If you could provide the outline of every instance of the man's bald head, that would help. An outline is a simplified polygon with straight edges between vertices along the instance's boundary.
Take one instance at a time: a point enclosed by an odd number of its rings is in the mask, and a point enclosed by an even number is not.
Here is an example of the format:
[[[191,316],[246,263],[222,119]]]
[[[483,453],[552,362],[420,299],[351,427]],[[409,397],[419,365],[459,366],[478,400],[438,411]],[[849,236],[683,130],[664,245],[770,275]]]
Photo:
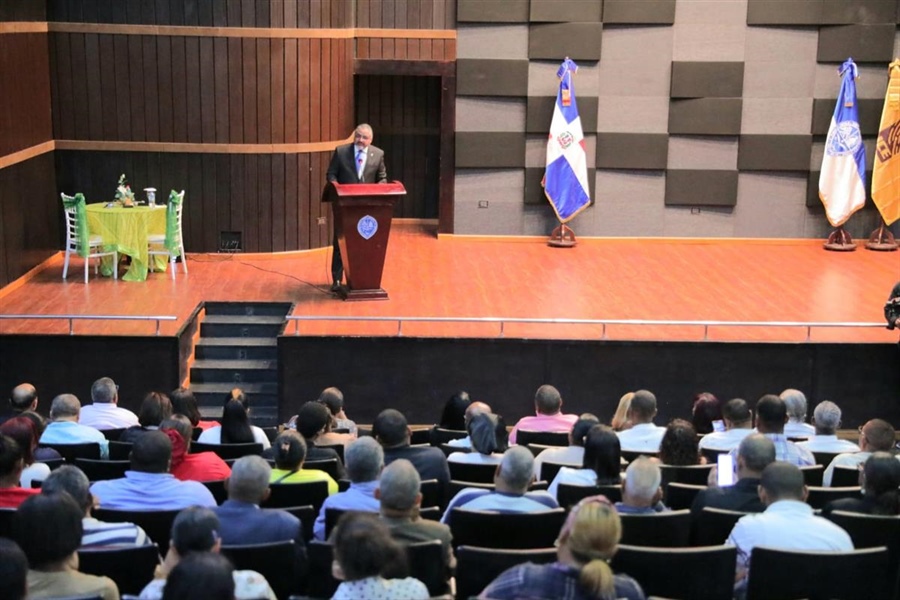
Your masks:
[[[22,383],[14,388],[11,393],[9,401],[11,408],[17,412],[22,412],[28,410],[35,410],[38,400],[36,388],[31,383]]]
[[[493,409],[487,404],[480,401],[474,401],[469,404],[464,413],[464,421],[467,426],[474,417],[480,414],[491,414]]]
[[[776,449],[773,441],[761,434],[753,434],[744,438],[739,446],[738,453],[739,466],[743,466],[744,471],[743,476],[757,478],[764,469],[776,460]]]
[[[50,415],[51,420],[57,421],[62,420],[77,420],[78,416],[80,412],[81,404],[77,397],[72,394],[61,394],[54,398],[51,404]]]
[[[786,500],[805,501],[807,493],[803,473],[797,466],[783,461],[776,461],[767,466],[761,474],[760,486],[764,493],[763,501],[767,506],[779,500]]]

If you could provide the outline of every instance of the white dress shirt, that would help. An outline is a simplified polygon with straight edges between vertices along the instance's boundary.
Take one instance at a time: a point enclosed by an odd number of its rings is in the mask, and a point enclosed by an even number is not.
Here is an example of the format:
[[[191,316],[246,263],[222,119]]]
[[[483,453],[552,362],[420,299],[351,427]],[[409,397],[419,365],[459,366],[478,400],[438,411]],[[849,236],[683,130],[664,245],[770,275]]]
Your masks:
[[[539,481],[541,478],[541,467],[544,462],[556,464],[561,464],[572,467],[579,468],[583,465],[584,448],[581,446],[569,446],[557,448],[549,448],[542,451],[534,458],[534,475]]]
[[[797,442],[797,445],[806,448],[812,452],[833,453],[852,453],[860,450],[857,444],[846,440],[841,440],[835,435],[816,435],[804,442]]]
[[[785,424],[783,433],[786,437],[795,438],[809,438],[815,436],[815,430],[814,426],[803,422],[793,421],[789,421]]]
[[[667,428],[657,426],[652,423],[635,424],[632,428],[617,433],[622,451],[639,452],[658,453],[660,444]]]
[[[120,407],[115,403],[95,403],[82,406],[78,419],[78,423],[100,430],[117,429],[126,428],[139,425],[138,417],[132,411]]]
[[[724,451],[730,451],[739,446],[743,439],[751,434],[755,433],[755,429],[749,428],[735,428],[720,432],[714,432],[704,435],[699,442],[699,449],[704,449]]]
[[[199,443],[214,444],[221,444],[221,434],[222,430],[221,426],[216,426],[203,431],[197,440]],[[254,438],[254,442],[261,444],[264,450],[271,448],[271,443],[263,430],[256,426],[250,425]]]

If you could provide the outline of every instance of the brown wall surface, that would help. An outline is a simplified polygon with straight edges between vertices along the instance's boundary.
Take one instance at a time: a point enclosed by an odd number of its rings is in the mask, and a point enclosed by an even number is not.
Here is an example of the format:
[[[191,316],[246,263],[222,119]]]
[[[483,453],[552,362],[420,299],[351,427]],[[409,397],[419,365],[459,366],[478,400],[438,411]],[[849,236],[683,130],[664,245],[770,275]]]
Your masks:
[[[52,136],[50,125],[50,81],[48,63],[47,35],[43,33],[17,33],[13,34],[0,34],[0,157],[49,140]]]

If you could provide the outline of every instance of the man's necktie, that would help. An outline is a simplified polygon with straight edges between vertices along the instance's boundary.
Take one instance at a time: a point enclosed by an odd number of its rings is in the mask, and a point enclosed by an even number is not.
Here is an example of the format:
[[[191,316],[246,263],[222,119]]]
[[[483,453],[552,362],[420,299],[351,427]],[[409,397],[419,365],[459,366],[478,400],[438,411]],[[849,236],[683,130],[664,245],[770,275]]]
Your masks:
[[[356,154],[357,164],[357,170],[358,178],[361,180],[363,176],[363,168],[364,154],[364,150],[358,149]]]

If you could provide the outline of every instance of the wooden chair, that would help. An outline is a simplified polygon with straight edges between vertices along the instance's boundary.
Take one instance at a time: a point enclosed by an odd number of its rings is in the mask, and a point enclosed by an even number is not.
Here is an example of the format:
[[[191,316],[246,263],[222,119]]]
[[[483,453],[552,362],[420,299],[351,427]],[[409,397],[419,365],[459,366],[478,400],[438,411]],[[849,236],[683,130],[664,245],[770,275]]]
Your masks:
[[[694,545],[701,546],[711,546],[724,544],[738,520],[749,513],[714,508],[704,507],[695,525],[693,540]]]
[[[338,470],[338,459],[334,458],[321,460],[305,461],[303,465],[303,469],[316,470],[324,471],[335,480],[339,479]]]
[[[723,545],[685,548],[657,548],[620,544],[610,564],[614,572],[626,573],[638,581],[647,595],[695,600],[731,600],[734,595],[734,576],[736,565],[736,547]]]
[[[665,494],[665,505],[674,510],[690,509],[696,496],[703,490],[708,488],[704,485],[694,485],[674,482],[668,484]]]
[[[831,487],[852,487],[860,485],[859,470],[857,467],[852,467],[836,466],[833,470],[831,483]]]
[[[152,234],[148,236],[148,245],[149,265],[151,272],[154,266],[153,257],[159,255],[167,257],[171,278],[175,280],[176,260],[180,256],[184,273],[188,274],[188,270],[183,241],[182,225],[184,190],[179,193],[173,191],[169,198],[169,203],[166,210],[174,213],[174,223],[169,226],[167,218],[167,231],[162,234]],[[172,241],[167,247],[167,238]]]
[[[434,446],[439,446],[453,440],[466,438],[469,433],[465,430],[454,430],[435,427],[430,432],[430,443]]]
[[[845,498],[861,498],[862,495],[860,486],[850,487],[828,487],[808,486],[809,493],[806,502],[815,509],[822,509],[825,505],[834,500]]]
[[[108,441],[118,441],[121,435],[125,430],[127,428],[118,428],[112,429],[100,430],[101,432]]]
[[[133,523],[141,527],[158,547],[161,555],[165,556],[168,550],[171,533],[172,524],[179,510],[152,511],[138,511],[105,509],[101,507],[92,511],[92,516],[101,521],[114,522],[128,522]]]
[[[519,430],[516,434],[516,445],[523,445],[538,444],[556,447],[563,447],[569,445],[568,432],[537,431]]]
[[[481,483],[493,483],[495,474],[497,470],[497,464],[491,464],[464,463],[448,461],[451,479],[457,481]]]
[[[253,570],[263,575],[278,598],[284,598],[300,590],[301,581],[298,575],[298,567],[297,554],[293,540],[262,544],[222,546],[221,553],[229,559],[237,570]]]
[[[670,483],[678,483],[694,485],[707,485],[709,475],[712,468],[715,463],[710,464],[683,466],[660,465],[660,469],[662,474],[662,484],[664,489]]]
[[[557,557],[557,551],[554,547],[533,549],[502,549],[467,546],[461,546],[456,549],[457,565],[456,574],[457,598],[470,598],[476,596],[499,575],[511,567],[527,562],[539,564],[553,563]]]
[[[62,278],[66,280],[71,255],[84,256],[84,284],[88,283],[90,261],[96,259],[95,276],[99,270],[100,257],[111,256],[114,280],[118,275],[118,255],[116,250],[105,251],[104,246],[104,241],[100,235],[91,235],[87,228],[86,216],[82,211],[82,217],[77,214],[83,210],[85,200],[82,194],[71,196],[61,193],[62,202],[64,207],[66,238],[64,251],[65,255]],[[80,237],[79,230],[83,227],[86,234],[86,240]],[[82,240],[88,247],[83,249]]]
[[[130,460],[130,455],[133,445],[132,443],[116,441],[109,441],[109,460]]]
[[[691,533],[691,515],[689,510],[672,511],[648,514],[621,514],[622,530],[621,543],[636,546],[642,546],[676,548],[689,546]]]
[[[87,477],[92,482],[97,481],[123,478],[125,475],[125,471],[131,469],[131,464],[129,460],[96,460],[92,459],[76,458],[74,462],[75,466],[82,470]]]
[[[160,562],[159,549],[155,543],[151,545],[90,549],[82,549],[78,551],[79,565],[79,571],[92,575],[107,576],[115,582],[121,594],[140,594],[141,590],[153,579],[155,569]]]
[[[818,464],[816,465],[799,467],[804,476],[804,481],[807,486],[821,486],[823,481],[824,467]]]
[[[345,461],[344,456],[344,452],[345,448],[344,444],[316,444],[316,447],[319,448],[331,449],[335,451],[343,465]]]
[[[889,579],[890,567],[888,550],[884,547],[842,552],[801,552],[785,551],[756,546],[751,553],[747,591],[747,600],[792,600],[798,598],[821,599],[866,600],[890,597],[892,583]]]
[[[841,453],[827,452],[812,452],[814,456],[816,464],[825,467],[831,464],[833,459]]]
[[[192,442],[190,449],[190,453],[212,452],[216,453],[219,457],[225,460],[230,459],[237,459],[247,455],[259,455],[263,452],[262,444],[258,443],[222,444],[212,444],[197,442]]]
[[[560,469],[564,467],[571,468],[580,468],[570,465],[551,462],[547,462],[541,461],[540,480],[551,482],[554,480]]]
[[[100,447],[99,443],[95,442],[89,443],[67,444],[44,443],[40,445],[51,448],[57,451],[68,464],[74,464],[76,458],[84,458],[98,460],[101,458]]]
[[[413,429],[411,433],[410,445],[431,445],[431,429],[418,428],[420,429]]]
[[[278,509],[289,513],[298,518],[301,522],[304,541],[308,543],[313,537],[313,529],[314,523],[318,515],[318,511],[311,505],[304,506],[282,507]]]
[[[613,503],[621,501],[621,485],[605,485],[585,486],[573,485],[562,483],[557,486],[557,501],[561,507],[568,509],[576,504],[584,498],[600,494],[605,496]]]
[[[427,507],[430,506],[445,506],[443,495],[444,491],[439,481],[435,479],[421,481],[420,486],[420,492],[422,496],[421,506]]]
[[[898,576],[900,569],[900,517],[894,516],[871,515],[841,511],[833,511],[826,517],[846,531],[850,535],[855,549],[872,548],[884,546],[888,548],[892,572],[888,574],[891,581],[895,582],[894,587],[893,598],[900,598],[900,589],[898,589]]]
[[[471,511],[460,508],[452,508],[450,522],[454,546],[467,545],[491,548],[545,548],[553,545],[558,536],[567,513],[561,508],[539,513],[501,513],[482,511]]]
[[[326,481],[318,481],[307,483],[270,484],[270,497],[260,505],[266,508],[278,508],[294,506],[312,505],[318,512],[328,495],[328,487]]]
[[[279,434],[278,427],[274,426],[267,427],[261,427],[261,429],[266,436],[269,442],[273,442],[278,435]]]
[[[202,484],[207,487],[212,494],[217,504],[220,505],[228,499],[227,492],[225,485],[226,480],[222,479],[223,480],[217,480],[201,481]]]
[[[340,519],[345,513],[350,512],[342,509],[332,508],[325,508],[325,539],[327,540],[331,537],[331,533],[338,523]],[[354,512],[363,512],[361,511],[351,511]]]
[[[442,443],[438,446],[446,457],[449,457],[450,455],[458,452],[467,453],[472,452],[471,448],[460,447],[452,446],[446,443]]]
[[[621,450],[621,458],[630,463],[642,456],[650,458],[654,458],[658,457],[658,452],[641,452]]]

